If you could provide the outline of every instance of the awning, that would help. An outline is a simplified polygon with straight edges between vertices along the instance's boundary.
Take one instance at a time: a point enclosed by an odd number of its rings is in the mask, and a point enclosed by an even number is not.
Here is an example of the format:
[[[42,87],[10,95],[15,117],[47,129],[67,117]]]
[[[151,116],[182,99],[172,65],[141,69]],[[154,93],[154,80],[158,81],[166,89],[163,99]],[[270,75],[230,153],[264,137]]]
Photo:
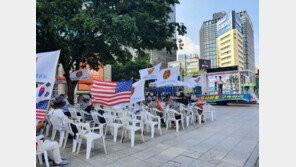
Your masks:
[[[165,87],[181,86],[187,86],[186,82],[178,81],[175,83],[164,86]],[[157,87],[157,82],[153,82],[149,84],[149,87]]]

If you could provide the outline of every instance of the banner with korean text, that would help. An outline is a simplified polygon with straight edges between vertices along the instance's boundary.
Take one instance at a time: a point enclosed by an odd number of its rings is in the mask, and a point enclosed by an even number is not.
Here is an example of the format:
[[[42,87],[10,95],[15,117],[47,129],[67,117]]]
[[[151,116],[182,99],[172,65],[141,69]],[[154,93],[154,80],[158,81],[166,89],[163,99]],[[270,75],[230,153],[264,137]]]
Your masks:
[[[235,100],[240,100],[249,102],[250,100],[250,96],[251,98],[250,94],[223,94],[219,95],[215,94],[217,95],[196,95],[197,100],[201,102],[216,102],[220,101]]]

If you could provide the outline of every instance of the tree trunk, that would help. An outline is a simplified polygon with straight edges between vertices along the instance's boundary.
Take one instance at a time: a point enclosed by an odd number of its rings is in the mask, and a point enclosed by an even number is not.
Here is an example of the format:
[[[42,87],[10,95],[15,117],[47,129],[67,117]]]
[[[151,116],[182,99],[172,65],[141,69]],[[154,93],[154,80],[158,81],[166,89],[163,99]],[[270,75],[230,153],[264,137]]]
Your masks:
[[[69,73],[65,73],[64,75],[66,79],[67,83],[67,90],[68,100],[71,105],[74,105],[74,97],[75,99],[74,95],[75,89],[78,82],[79,81],[71,81]]]

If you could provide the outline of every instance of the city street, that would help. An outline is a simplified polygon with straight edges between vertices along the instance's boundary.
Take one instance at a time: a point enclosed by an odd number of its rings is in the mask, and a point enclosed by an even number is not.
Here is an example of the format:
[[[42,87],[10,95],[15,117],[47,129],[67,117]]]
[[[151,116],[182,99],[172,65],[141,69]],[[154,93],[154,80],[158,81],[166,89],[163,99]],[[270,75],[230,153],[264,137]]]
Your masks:
[[[254,166],[258,157],[259,125],[259,106],[255,104],[238,105],[220,106],[214,105],[216,109],[216,120],[213,122],[209,119],[200,126],[198,124],[190,126],[184,130],[180,129],[178,133],[172,128],[167,131],[162,127],[162,136],[159,136],[157,128],[155,131],[155,139],[150,139],[150,133],[145,135],[145,143],[143,143],[140,134],[136,134],[135,147],[131,148],[129,139],[125,139],[123,143],[119,142],[121,133],[119,130],[117,143],[113,143],[113,138],[110,134],[106,136],[107,155],[104,154],[103,146],[98,144],[92,149],[90,159],[86,161],[85,156],[86,146],[83,142],[79,155],[71,152],[73,142],[69,139],[66,149],[61,149],[61,153],[64,158],[67,158],[71,167],[79,167],[104,166],[108,167],[135,166],[155,166],[178,167],[188,166],[195,167],[231,167]],[[58,134],[55,140],[58,141]]]

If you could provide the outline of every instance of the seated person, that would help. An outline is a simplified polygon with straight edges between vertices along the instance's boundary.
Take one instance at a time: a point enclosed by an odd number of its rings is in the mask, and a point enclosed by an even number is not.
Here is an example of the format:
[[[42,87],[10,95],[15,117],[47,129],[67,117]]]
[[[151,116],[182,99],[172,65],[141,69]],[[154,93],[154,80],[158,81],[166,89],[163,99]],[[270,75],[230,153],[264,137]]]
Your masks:
[[[139,115],[140,113],[141,110],[142,112],[142,107],[140,106],[140,102],[135,103],[133,104],[134,106],[133,112],[135,115]]]
[[[156,108],[160,111],[162,111],[162,112],[157,112],[156,114],[161,117],[161,121],[162,124],[165,124],[164,119],[165,118],[162,118],[163,117],[163,113],[162,114],[163,111],[163,109],[161,105],[162,104],[160,104],[158,99],[156,99],[155,102],[157,105],[158,106],[154,108]]]
[[[64,111],[67,116],[70,116],[70,113],[68,107],[69,103],[67,99],[63,96],[63,94],[60,95],[60,96],[56,98],[56,100],[60,100],[65,102],[65,105],[62,107]]]
[[[152,97],[150,95],[150,93],[146,99],[148,105],[152,100]]]
[[[77,103],[79,104],[83,103],[83,99],[84,99],[82,94],[79,94],[78,98],[77,96]]]
[[[166,94],[165,98],[164,98],[163,102],[168,103],[170,100],[170,93]]]
[[[92,107],[90,100],[91,99],[88,99],[84,98],[82,104],[80,106],[81,109],[85,111],[87,110],[87,112],[90,112],[90,107]]]
[[[40,135],[36,137],[36,140],[42,139],[43,141],[42,145],[45,151],[47,151],[49,158],[53,160],[53,167],[57,167],[67,165],[68,163],[69,162],[65,159],[61,158],[59,147],[59,144],[55,141],[51,141],[47,140],[42,136],[44,135]],[[47,123],[45,119],[44,121],[43,121],[36,125],[36,130],[42,129],[41,128],[46,126]]]
[[[155,99],[152,99],[152,102],[148,104],[148,107],[151,108],[157,108],[157,106],[158,108],[157,103]]]
[[[65,104],[65,101],[59,100],[58,100],[54,102],[53,110],[51,110],[49,114],[50,114],[55,117],[59,120],[59,126],[63,127],[61,128],[65,128],[65,127],[64,123],[63,123],[65,119],[69,119],[65,113],[64,111],[63,113],[63,109],[62,109]],[[71,123],[71,127],[74,134],[74,139],[76,139],[76,133],[78,133],[78,130],[76,126],[72,124]]]

